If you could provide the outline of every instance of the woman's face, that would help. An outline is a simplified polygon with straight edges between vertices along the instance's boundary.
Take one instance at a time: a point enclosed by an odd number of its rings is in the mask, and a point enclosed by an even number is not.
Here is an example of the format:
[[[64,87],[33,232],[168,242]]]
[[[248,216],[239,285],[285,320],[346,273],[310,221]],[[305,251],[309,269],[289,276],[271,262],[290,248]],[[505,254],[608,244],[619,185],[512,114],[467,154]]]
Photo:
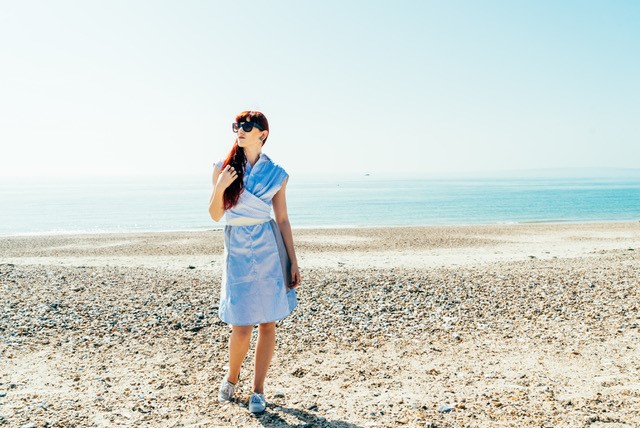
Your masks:
[[[260,147],[263,145],[263,140],[267,137],[268,131],[262,131],[255,126],[248,132],[244,130],[242,126],[239,126],[238,129],[238,145],[243,148]],[[246,121],[241,120],[239,123],[241,125]]]

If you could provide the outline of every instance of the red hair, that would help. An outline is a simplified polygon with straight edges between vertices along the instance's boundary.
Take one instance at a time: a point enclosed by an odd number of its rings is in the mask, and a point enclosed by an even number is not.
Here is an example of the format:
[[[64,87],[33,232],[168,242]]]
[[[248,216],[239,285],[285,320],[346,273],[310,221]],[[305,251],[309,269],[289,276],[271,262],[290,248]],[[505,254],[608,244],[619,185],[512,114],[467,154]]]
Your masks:
[[[230,209],[236,205],[240,196],[244,189],[244,176],[246,164],[246,158],[243,147],[239,147],[237,137],[233,146],[222,167],[223,168],[230,164],[235,170],[237,174],[237,178],[232,183],[224,192],[223,196],[224,206],[224,210]],[[236,123],[245,122],[252,122],[256,123],[265,130],[268,131],[269,129],[268,121],[263,113],[256,111],[244,111],[237,115],[235,119]],[[263,146],[268,137],[263,140]]]

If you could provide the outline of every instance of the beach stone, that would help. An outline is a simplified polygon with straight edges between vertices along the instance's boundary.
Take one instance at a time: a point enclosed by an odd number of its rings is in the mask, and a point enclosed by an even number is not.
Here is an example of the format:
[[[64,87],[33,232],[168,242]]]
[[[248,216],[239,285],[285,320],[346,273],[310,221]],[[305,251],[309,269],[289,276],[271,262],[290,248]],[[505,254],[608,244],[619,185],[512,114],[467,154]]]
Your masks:
[[[449,404],[444,404],[439,407],[438,410],[439,413],[447,413],[452,411],[454,407]]]

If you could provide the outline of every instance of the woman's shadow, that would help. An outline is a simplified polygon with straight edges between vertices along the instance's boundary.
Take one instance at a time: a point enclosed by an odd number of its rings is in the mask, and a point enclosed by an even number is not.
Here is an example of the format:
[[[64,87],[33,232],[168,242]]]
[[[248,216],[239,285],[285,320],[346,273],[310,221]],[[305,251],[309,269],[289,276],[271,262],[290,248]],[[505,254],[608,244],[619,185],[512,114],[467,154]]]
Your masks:
[[[315,427],[344,428],[363,428],[359,425],[356,425],[351,423],[339,420],[328,420],[327,418],[309,413],[302,410],[280,406],[272,406],[282,412],[291,415],[297,418],[301,422],[290,424],[277,413],[268,408],[262,413],[255,416],[264,427],[272,428],[276,427],[291,428],[311,428]]]

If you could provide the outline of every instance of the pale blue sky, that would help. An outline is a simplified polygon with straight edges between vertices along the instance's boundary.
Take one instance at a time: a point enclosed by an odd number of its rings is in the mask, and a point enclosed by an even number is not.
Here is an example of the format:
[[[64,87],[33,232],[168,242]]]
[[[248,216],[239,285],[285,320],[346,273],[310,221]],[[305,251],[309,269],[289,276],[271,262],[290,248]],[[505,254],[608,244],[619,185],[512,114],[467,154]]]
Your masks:
[[[234,139],[229,126],[235,114],[244,109],[261,109],[269,118],[272,131],[264,151],[291,173],[388,172],[428,174],[542,168],[640,167],[640,1],[299,1],[0,1],[0,176],[112,174],[210,174],[211,163],[227,153]]]

